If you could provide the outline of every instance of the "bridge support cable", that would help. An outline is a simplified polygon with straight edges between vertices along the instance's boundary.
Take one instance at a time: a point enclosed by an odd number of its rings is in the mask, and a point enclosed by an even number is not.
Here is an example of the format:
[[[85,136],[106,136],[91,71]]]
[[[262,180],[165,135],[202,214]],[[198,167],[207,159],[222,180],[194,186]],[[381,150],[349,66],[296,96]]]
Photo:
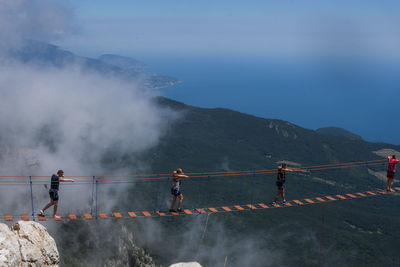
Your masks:
[[[254,194],[255,186],[255,182],[256,176],[254,171],[252,177],[251,175],[252,185],[251,192],[250,203],[253,204],[255,196],[254,198],[254,196],[255,192]]]
[[[155,200],[154,211],[155,212],[157,211],[158,203],[159,192],[161,184],[162,183],[157,183],[155,196]],[[160,178],[160,177],[159,173],[157,177]]]
[[[98,217],[98,179],[96,179],[95,184],[95,218],[97,221]]]
[[[159,212],[162,208],[163,203],[165,200],[165,196],[166,192],[169,188],[169,178],[170,180],[169,176],[166,181],[166,188],[167,189],[163,190],[162,196],[160,202],[160,204],[158,210]]]
[[[95,176],[93,176],[92,179],[92,187],[91,202],[91,209],[90,213],[93,217],[93,212],[94,200],[95,184]]]
[[[323,247],[324,226],[324,220],[325,204],[322,204],[321,211],[322,214],[321,219],[322,224],[321,225],[320,242],[319,259],[319,266],[322,267],[323,265]]]
[[[30,186],[30,192],[31,202],[32,216],[32,220],[35,221],[34,205],[33,196],[32,180],[32,176],[29,176]]]

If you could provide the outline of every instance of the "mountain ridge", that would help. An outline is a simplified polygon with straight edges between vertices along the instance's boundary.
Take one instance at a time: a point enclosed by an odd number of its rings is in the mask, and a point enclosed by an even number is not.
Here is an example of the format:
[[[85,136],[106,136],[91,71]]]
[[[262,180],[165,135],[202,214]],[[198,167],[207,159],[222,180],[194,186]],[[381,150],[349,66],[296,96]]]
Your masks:
[[[18,49],[9,51],[8,56],[17,60],[23,63],[33,63],[33,64],[49,66],[58,68],[62,68],[76,64],[80,66],[86,71],[93,71],[102,75],[108,75],[128,81],[137,81],[139,78],[143,81],[142,84],[144,88],[157,89],[174,85],[174,84],[182,82],[178,79],[163,75],[145,72],[142,70],[134,68],[127,68],[122,65],[116,65],[100,59],[91,58],[77,55],[67,50],[62,49],[58,46],[46,43],[33,41],[29,41]],[[126,57],[117,56],[125,59]],[[137,60],[131,59],[133,61]]]
[[[354,140],[361,140],[363,139],[361,136],[351,132],[345,129],[338,127],[331,126],[329,127],[324,127],[316,129],[317,132],[329,135],[335,136],[344,137]]]

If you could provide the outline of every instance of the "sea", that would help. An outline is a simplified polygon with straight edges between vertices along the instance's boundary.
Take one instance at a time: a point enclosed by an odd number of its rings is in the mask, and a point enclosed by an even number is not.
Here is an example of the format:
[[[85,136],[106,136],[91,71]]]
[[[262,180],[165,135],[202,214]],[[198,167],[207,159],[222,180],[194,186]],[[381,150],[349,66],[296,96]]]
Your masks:
[[[178,78],[183,82],[173,86],[161,89],[161,94],[167,97],[190,105],[207,108],[223,107],[264,118],[281,119],[305,128],[312,129],[331,126],[343,128],[361,136],[364,140],[374,142],[383,142],[400,145],[400,112],[399,108],[400,94],[400,61],[389,59],[331,57],[286,57],[258,55],[200,54],[172,54],[148,55],[141,59],[150,65],[149,71]]]

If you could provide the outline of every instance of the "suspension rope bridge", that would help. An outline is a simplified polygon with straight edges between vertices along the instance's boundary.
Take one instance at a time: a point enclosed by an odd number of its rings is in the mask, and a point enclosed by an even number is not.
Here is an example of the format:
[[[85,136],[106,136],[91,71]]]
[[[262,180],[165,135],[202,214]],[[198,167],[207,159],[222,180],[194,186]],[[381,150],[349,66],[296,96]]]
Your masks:
[[[92,205],[91,212],[84,212],[80,214],[70,213],[64,216],[52,217],[35,215],[33,201],[32,184],[48,184],[50,181],[34,180],[49,176],[0,176],[0,184],[17,184],[15,185],[29,184],[31,190],[32,214],[4,214],[0,219],[9,222],[19,218],[25,221],[33,220],[44,221],[49,219],[57,221],[74,221],[80,219],[88,220],[99,219],[105,220],[110,218],[119,219],[133,219],[154,217],[181,216],[220,213],[228,213],[259,210],[263,210],[277,208],[300,207],[322,203],[371,197],[376,197],[392,193],[379,189],[374,189],[344,194],[328,195],[291,200],[284,203],[276,204],[257,203],[245,204],[234,204],[222,206],[206,207],[201,208],[195,207],[189,209],[185,209],[181,212],[163,212],[159,210],[148,211],[144,210],[140,211],[129,211],[125,213],[118,211],[107,213],[97,211],[97,189],[98,183],[133,183],[137,181],[169,180],[172,174],[131,174],[129,175],[110,175],[88,176],[65,176],[70,177],[78,178],[75,182],[76,185],[83,184],[92,184]],[[387,159],[376,160],[328,164],[302,167],[293,169],[295,171],[307,171],[309,172],[358,167],[385,165]],[[192,178],[211,178],[238,176],[253,175],[272,174],[277,173],[277,169],[264,169],[262,170],[226,171],[195,173],[186,173]],[[96,195],[96,208],[94,213],[93,210],[95,193]],[[400,192],[400,187],[394,187],[394,192]],[[67,185],[72,185],[75,183],[68,183]],[[157,199],[158,197],[158,187],[157,189]]]

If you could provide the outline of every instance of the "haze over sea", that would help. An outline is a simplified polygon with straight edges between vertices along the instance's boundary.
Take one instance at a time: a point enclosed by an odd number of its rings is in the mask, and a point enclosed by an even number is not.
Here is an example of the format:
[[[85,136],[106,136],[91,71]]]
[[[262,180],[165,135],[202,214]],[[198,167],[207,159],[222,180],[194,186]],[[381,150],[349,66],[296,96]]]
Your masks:
[[[209,108],[222,107],[231,109],[265,118],[272,118],[285,120],[306,128],[313,129],[330,126],[341,127],[360,135],[367,141],[400,144],[399,108],[400,90],[399,62],[358,59],[318,58],[280,58],[249,56],[191,55],[186,54],[178,56],[145,56],[141,58],[152,66],[150,70],[179,78],[184,82],[162,90],[162,93],[167,97],[192,105]]]

